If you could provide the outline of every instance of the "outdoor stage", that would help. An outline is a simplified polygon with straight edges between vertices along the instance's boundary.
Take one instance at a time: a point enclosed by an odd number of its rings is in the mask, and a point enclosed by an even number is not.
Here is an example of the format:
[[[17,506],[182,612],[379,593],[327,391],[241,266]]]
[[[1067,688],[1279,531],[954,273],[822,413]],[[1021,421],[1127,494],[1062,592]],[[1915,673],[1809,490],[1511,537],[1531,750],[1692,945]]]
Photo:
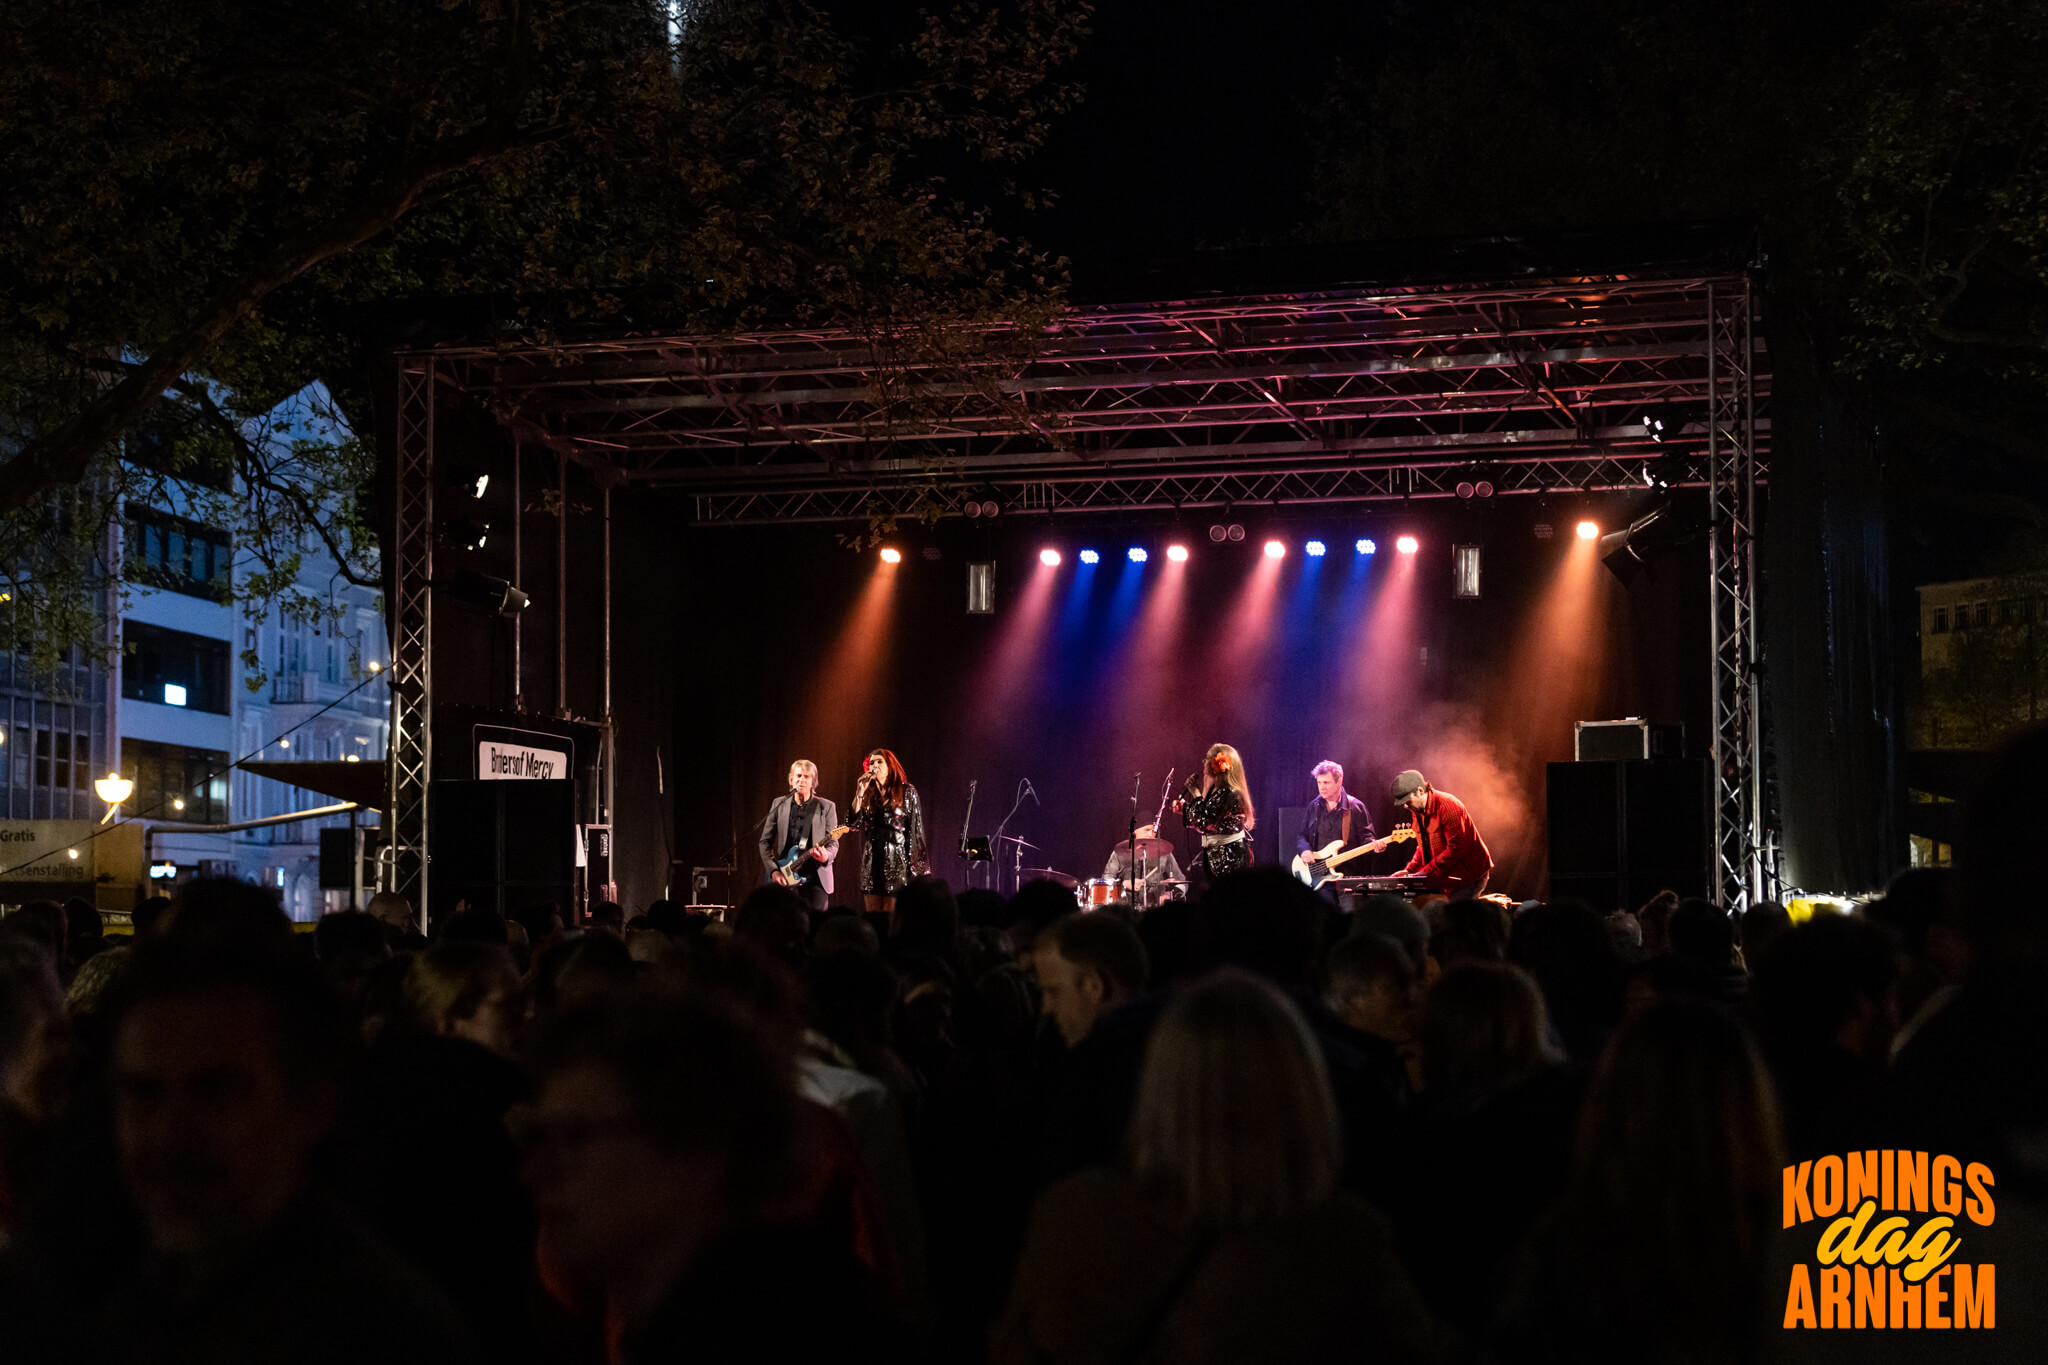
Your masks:
[[[1211,741],[1235,744],[1253,779],[1262,860],[1292,849],[1277,812],[1306,803],[1313,763],[1335,758],[1386,826],[1385,783],[1411,765],[1470,803],[1511,894],[1544,892],[1543,763],[1571,756],[1572,721],[1633,715],[1686,724],[1688,753],[1712,760],[1710,889],[1730,908],[1776,888],[1778,845],[1756,605],[1761,491],[1770,471],[1770,376],[1744,240],[1697,230],[1646,256],[1639,243],[1571,241],[1544,263],[1505,239],[1440,252],[1427,263],[1327,256],[1219,284],[1159,276],[1153,303],[1075,307],[1040,334],[989,324],[944,333],[792,327],[711,339],[641,327],[529,346],[425,334],[392,356],[392,880],[416,891],[428,875],[427,782],[456,773],[432,739],[435,702],[580,718],[600,728],[583,817],[617,830],[623,864],[663,844],[664,866],[752,868],[752,829],[798,756],[821,764],[824,793],[843,803],[867,747],[895,749],[926,798],[936,868],[951,879],[970,783],[979,783],[971,833],[992,833],[1026,777],[1037,791],[1009,829],[1041,847],[1026,863],[1092,876],[1129,820],[1135,780],[1141,823],[1154,815],[1169,766],[1184,774]],[[1612,532],[1659,508],[1684,540],[1625,588],[1574,529],[1585,518]],[[450,584],[477,572],[520,587],[533,608],[495,623],[447,611]],[[450,537],[450,516],[485,517],[477,471],[493,473],[513,535]],[[1479,547],[1479,597],[1453,597],[1453,546]],[[968,565],[994,564],[994,611],[967,613]],[[1243,526],[1244,540],[1211,542],[1211,525]]]

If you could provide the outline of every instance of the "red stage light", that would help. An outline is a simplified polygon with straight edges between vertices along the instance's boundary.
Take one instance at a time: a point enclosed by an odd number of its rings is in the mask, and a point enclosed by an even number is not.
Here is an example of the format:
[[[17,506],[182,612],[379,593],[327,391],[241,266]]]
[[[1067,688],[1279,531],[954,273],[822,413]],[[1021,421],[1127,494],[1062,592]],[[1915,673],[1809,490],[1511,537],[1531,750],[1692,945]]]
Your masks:
[[[1040,551],[1039,557],[1041,564],[1050,567],[1057,567],[1062,561],[1061,552],[1054,548],[1046,548]]]
[[[882,562],[893,565],[899,563],[902,557],[900,551],[892,546],[881,549],[880,556]]]
[[[1589,520],[1578,522],[1576,529],[1576,535],[1583,540],[1594,540],[1600,535],[1600,529],[1596,523]]]
[[[1189,557],[1189,551],[1185,545],[1174,544],[1169,546],[1166,551],[1167,558],[1171,561],[1177,563],[1185,563]]]
[[[1399,553],[1413,555],[1419,550],[1419,542],[1414,536],[1404,535],[1398,538],[1396,542],[1396,548]]]
[[[1267,557],[1277,559],[1283,557],[1286,552],[1286,547],[1282,542],[1275,540],[1270,540],[1264,544],[1264,552]]]

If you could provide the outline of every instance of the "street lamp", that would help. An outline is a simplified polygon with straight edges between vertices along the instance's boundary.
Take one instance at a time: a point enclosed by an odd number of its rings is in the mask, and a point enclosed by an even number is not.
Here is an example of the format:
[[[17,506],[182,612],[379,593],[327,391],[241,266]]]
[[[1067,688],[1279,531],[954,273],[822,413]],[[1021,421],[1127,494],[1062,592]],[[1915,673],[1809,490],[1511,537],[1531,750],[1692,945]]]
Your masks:
[[[107,810],[100,823],[104,824],[112,819],[121,804],[129,798],[133,791],[134,783],[116,773],[109,773],[106,777],[97,779],[94,784],[95,793],[107,804]]]

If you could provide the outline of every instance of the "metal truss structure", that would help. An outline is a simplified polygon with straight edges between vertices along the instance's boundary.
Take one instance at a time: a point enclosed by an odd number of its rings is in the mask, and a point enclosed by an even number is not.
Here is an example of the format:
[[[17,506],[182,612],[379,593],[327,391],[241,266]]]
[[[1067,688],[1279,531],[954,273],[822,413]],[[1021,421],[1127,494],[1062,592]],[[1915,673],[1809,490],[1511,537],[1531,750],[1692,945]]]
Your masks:
[[[380,888],[404,894],[416,908],[422,932],[426,929],[428,875],[428,788],[431,765],[431,589],[435,527],[433,504],[436,367],[431,358],[401,359],[397,374],[395,523],[391,543],[394,595],[390,603],[392,650],[388,673],[391,701],[387,764],[389,794],[384,816],[387,843],[379,878]]]
[[[1723,906],[1742,906],[1775,866],[1758,751],[1755,488],[1768,477],[1768,372],[1744,275],[1647,271],[1470,284],[1350,285],[1285,293],[1072,309],[1040,333],[1000,325],[899,331],[788,327],[716,338],[646,330],[540,345],[426,342],[399,356],[402,415],[412,385],[436,383],[483,406],[519,432],[593,468],[602,483],[664,491],[695,525],[865,521],[975,514],[1046,516],[1150,509],[1394,503],[1459,496],[1484,483],[1497,495],[1679,487],[1706,488],[1711,503],[1716,786],[1714,881]],[[428,549],[409,549],[407,516],[430,517],[431,430],[400,419],[400,503],[400,601],[423,628]],[[424,654],[402,676],[426,683]],[[426,453],[408,448],[424,429]]]
[[[1760,899],[1777,899],[1780,880],[1776,814],[1765,781],[1763,694],[1757,675],[1761,659],[1757,610],[1757,442],[1754,307],[1750,282],[1744,280],[1709,285],[1710,346],[1708,352],[1706,456],[1708,507],[1715,825],[1712,882],[1716,903],[1729,910],[1742,909]]]

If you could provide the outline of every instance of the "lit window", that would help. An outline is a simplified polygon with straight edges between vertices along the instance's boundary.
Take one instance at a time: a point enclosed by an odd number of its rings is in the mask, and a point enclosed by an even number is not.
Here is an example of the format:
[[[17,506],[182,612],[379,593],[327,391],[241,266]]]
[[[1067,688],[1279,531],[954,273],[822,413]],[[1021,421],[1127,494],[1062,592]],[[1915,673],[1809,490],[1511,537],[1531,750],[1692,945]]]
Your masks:
[[[166,683],[163,687],[163,700],[165,704],[182,707],[187,704],[187,689],[179,684]]]

